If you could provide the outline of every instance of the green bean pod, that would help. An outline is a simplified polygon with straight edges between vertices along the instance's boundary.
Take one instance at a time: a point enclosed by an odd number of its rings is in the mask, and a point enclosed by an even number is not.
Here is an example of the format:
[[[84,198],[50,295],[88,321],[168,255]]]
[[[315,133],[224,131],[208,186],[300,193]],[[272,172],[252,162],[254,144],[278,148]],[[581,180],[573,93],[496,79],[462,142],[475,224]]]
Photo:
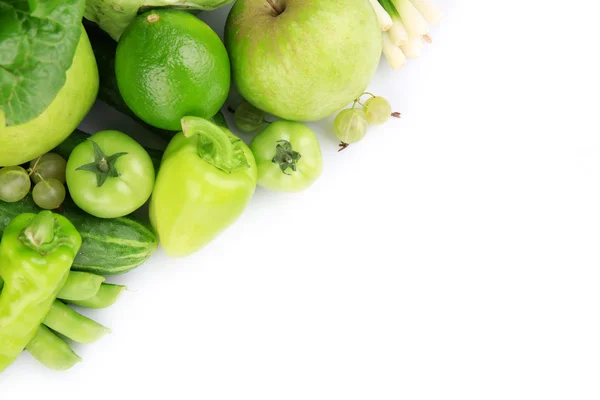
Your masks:
[[[61,371],[69,369],[82,360],[77,354],[75,354],[68,344],[56,335],[42,323],[39,328],[34,338],[27,344],[26,349],[35,359],[48,368],[55,370]]]
[[[126,286],[107,284],[103,283],[100,288],[96,295],[90,298],[83,300],[73,300],[68,302],[81,307],[96,309],[106,308],[112,305],[116,302],[120,295],[126,288]]]
[[[111,333],[109,329],[90,319],[76,312],[62,302],[57,300],[53,304],[50,310],[46,316],[43,323],[48,327],[76,342],[86,344],[93,343],[108,333]]]
[[[68,276],[66,283],[58,294],[57,298],[68,301],[73,300],[85,300],[94,297],[100,289],[102,282],[106,279],[102,276],[85,272],[71,271]]]

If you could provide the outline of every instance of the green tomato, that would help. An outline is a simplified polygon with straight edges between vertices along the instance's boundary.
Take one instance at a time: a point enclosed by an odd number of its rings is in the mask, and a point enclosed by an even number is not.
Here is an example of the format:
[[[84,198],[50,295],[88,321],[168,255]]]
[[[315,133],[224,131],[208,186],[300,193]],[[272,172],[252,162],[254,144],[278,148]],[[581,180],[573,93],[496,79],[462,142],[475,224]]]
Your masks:
[[[75,147],[67,162],[66,179],[70,195],[79,208],[94,216],[102,218],[113,218],[127,215],[141,207],[150,197],[154,185],[155,173],[151,158],[143,147],[127,135],[118,131],[106,130],[97,133]]]
[[[150,204],[150,220],[159,237],[162,247],[167,255],[175,257],[186,256],[196,251],[208,243],[235,221],[243,212],[254,192],[256,184],[256,165],[251,151],[242,141],[228,130],[199,117],[183,117],[182,122],[183,132],[177,134],[171,141],[165,151]]]
[[[280,120],[272,123],[253,139],[250,146],[256,160],[258,172],[258,184],[270,190],[288,192],[296,192],[304,190],[313,184],[322,173],[322,159],[320,146],[317,137],[311,129],[298,122]]]

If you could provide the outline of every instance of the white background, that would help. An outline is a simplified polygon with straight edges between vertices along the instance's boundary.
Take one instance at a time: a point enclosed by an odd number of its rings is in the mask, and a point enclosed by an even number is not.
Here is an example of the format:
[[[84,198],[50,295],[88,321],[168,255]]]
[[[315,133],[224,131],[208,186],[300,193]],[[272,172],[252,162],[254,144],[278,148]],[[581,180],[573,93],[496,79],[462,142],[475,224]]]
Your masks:
[[[394,72],[383,61],[369,90],[388,98],[404,118],[370,130],[366,140],[338,154],[330,119],[313,125],[321,140],[325,167],[323,176],[309,191],[291,196],[258,190],[241,220],[206,248],[186,259],[169,259],[159,252],[140,269],[110,280],[130,287],[113,308],[86,313],[112,329],[112,334],[94,344],[73,346],[85,361],[66,373],[45,370],[26,353],[0,377],[0,400],[41,399],[124,399],[283,400],[600,399],[600,251],[600,90],[595,2],[436,0],[446,13],[446,19],[432,31],[433,42],[421,58]],[[90,129],[117,128],[134,132],[136,128],[98,104],[84,125]],[[204,16],[220,33],[228,8]]]

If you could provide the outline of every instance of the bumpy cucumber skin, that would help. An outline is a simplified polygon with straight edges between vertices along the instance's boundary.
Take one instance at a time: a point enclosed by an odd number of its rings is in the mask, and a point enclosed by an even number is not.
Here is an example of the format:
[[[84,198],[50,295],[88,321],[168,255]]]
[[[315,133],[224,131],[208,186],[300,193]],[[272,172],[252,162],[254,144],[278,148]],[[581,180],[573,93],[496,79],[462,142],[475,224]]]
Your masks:
[[[67,199],[60,210],[53,211],[66,217],[78,230],[82,238],[82,245],[73,265],[72,270],[88,272],[100,275],[116,275],[125,273],[137,267],[146,261],[158,249],[158,239],[150,227],[131,216],[109,219],[96,218],[78,209],[71,200]],[[41,210],[34,204],[30,194],[25,199],[14,203],[7,203],[0,201],[0,236],[12,218],[20,214],[29,212],[36,213]]]

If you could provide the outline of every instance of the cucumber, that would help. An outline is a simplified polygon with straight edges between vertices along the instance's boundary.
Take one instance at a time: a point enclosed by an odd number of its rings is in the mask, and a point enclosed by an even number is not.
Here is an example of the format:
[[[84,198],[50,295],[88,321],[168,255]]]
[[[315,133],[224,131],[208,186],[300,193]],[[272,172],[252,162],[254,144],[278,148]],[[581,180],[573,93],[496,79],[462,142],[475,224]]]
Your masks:
[[[58,154],[67,160],[69,156],[75,147],[86,140],[90,135],[77,129],[52,151]],[[155,170],[158,171],[162,157],[163,151],[158,150],[149,148],[145,148],[149,155],[152,160]]]
[[[147,260],[158,248],[158,239],[151,228],[137,219],[131,216],[109,219],[97,218],[87,214],[78,208],[70,199],[66,199],[60,210],[53,210],[69,219],[79,232],[82,238],[82,245],[73,265],[72,270],[88,272],[100,275],[115,275],[125,273],[137,267]],[[29,212],[36,213],[40,211],[30,195],[18,202],[12,203],[0,202],[0,236],[12,218],[18,215]]]
[[[121,96],[118,88],[115,71],[115,58],[117,43],[105,32],[94,23],[84,19],[83,22],[94,52],[99,72],[99,79],[100,83],[99,87],[98,98],[105,103],[123,114],[127,115],[136,121],[150,131],[156,134],[168,142],[178,132],[160,129],[146,123],[136,116],[127,105]],[[227,123],[223,114],[220,110],[211,120],[218,125],[228,129]]]

